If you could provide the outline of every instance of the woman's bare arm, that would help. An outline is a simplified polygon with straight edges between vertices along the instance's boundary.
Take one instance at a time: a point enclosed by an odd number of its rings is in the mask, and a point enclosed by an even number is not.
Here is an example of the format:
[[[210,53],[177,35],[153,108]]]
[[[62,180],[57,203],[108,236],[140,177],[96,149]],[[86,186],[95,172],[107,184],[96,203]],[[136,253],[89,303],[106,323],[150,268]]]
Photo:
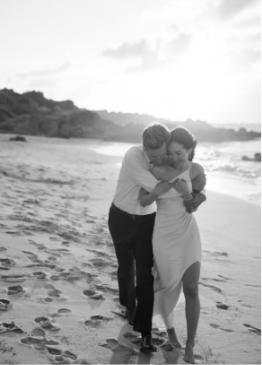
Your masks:
[[[166,172],[166,168],[163,166],[154,166],[151,171],[151,172],[154,176],[156,179],[161,180],[159,184],[157,184],[154,190],[150,193],[143,189],[144,188],[140,189],[139,197],[139,201],[140,205],[144,207],[149,205],[153,203],[160,195],[170,190],[172,186],[172,185],[168,183],[165,179]]]
[[[155,189],[150,193],[148,193],[145,189],[141,188],[139,194],[139,201],[140,205],[144,207],[149,205],[153,203],[158,197],[166,192],[167,192],[172,188],[172,184],[170,184],[167,182],[160,182],[160,183],[156,185]]]

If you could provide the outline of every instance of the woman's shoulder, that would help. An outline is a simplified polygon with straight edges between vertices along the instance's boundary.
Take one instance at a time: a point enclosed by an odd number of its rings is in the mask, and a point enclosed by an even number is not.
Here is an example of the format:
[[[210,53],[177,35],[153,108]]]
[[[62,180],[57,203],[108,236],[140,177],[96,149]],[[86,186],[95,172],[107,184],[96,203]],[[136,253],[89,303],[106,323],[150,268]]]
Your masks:
[[[193,161],[190,169],[190,174],[192,179],[193,178],[196,176],[200,174],[205,173],[204,168],[199,164],[194,162]]]
[[[151,171],[152,174],[159,180],[163,178],[163,177],[167,172],[167,167],[163,165],[156,166],[154,165]]]

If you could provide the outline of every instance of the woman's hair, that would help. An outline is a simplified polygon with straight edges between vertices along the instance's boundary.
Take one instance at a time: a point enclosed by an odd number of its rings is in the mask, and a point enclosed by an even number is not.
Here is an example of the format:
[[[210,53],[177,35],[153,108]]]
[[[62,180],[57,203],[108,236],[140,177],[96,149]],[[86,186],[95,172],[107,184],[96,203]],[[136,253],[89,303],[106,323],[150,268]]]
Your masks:
[[[142,135],[142,139],[143,147],[146,149],[158,149],[162,147],[164,143],[168,144],[170,139],[170,132],[166,126],[159,123],[154,123],[144,128]]]
[[[169,144],[173,142],[175,142],[183,146],[186,150],[192,149],[192,150],[189,156],[189,160],[192,161],[194,157],[195,153],[195,149],[197,144],[197,140],[195,136],[187,129],[183,127],[175,127],[171,132],[171,136],[169,142]]]

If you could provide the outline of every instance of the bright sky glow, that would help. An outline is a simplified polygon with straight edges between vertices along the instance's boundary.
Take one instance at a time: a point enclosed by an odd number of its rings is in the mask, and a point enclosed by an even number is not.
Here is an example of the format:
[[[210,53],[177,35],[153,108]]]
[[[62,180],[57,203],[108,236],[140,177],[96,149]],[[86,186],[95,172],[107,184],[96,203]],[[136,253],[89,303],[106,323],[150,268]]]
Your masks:
[[[211,124],[226,123],[260,123],[261,88],[260,79],[260,51],[261,45],[260,0],[78,0],[0,0],[0,42],[1,46],[0,69],[0,88],[14,89],[18,93],[33,90],[42,91],[47,98],[58,100],[71,99],[77,106],[92,110],[101,110],[144,113],[181,122],[187,118],[204,120]]]

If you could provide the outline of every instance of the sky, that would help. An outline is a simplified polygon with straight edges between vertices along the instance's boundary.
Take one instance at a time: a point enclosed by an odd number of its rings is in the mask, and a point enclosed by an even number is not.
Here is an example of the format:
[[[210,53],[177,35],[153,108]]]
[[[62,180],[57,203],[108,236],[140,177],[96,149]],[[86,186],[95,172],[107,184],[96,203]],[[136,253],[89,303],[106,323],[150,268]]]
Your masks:
[[[105,110],[119,112],[147,114],[176,121],[183,121],[188,118],[206,121],[211,124],[255,124],[261,122],[261,70],[260,51],[261,45],[260,0],[0,0],[0,42],[1,46],[0,69],[0,89],[7,88],[21,93],[33,90],[43,92],[46,98],[56,100],[72,100],[78,107],[93,110]]]

